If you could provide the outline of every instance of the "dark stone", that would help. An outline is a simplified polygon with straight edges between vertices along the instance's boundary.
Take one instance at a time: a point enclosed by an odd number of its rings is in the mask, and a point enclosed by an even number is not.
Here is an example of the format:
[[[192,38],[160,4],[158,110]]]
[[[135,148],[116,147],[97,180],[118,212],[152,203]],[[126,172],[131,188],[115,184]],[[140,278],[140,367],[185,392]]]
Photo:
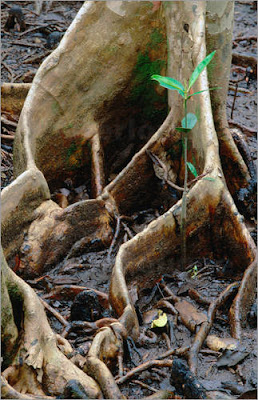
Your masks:
[[[110,317],[109,311],[102,306],[99,301],[97,294],[91,289],[87,289],[77,295],[71,307],[71,315],[70,317],[72,321],[79,321],[77,320],[85,321],[89,321],[93,322],[104,317]]]
[[[53,49],[57,47],[60,41],[64,34],[63,32],[55,31],[48,35],[47,42],[45,46],[45,47],[49,49]]]
[[[207,397],[205,389],[203,386],[191,372],[186,362],[182,360],[178,359],[174,359],[172,364],[170,382],[177,389],[178,393],[185,396],[185,398],[192,399],[206,399]]]

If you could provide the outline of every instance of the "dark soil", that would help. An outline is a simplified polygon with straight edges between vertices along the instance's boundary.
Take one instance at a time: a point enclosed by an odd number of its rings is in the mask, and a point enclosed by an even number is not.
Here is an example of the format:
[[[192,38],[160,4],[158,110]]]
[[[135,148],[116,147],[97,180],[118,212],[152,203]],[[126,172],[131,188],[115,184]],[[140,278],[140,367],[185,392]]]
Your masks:
[[[2,82],[31,82],[40,64],[51,51],[50,47],[57,45],[62,33],[66,30],[83,3],[79,1],[54,1],[45,6],[38,17],[35,13],[34,2],[13,1],[1,2],[2,14],[2,29],[1,33],[2,43]],[[76,294],[71,287],[77,286],[96,289],[108,294],[110,275],[119,246],[129,238],[127,230],[123,226],[111,255],[109,249],[98,252],[87,253],[75,258],[69,258],[63,261],[44,277],[29,282],[42,297],[65,318],[69,321],[71,308]],[[232,367],[217,367],[216,363],[222,352],[212,352],[205,345],[199,355],[198,370],[198,378],[206,389],[224,391],[237,399],[237,383],[243,391],[256,388],[257,384],[256,369],[257,354],[256,339],[256,325],[250,320],[244,331],[242,344],[248,354],[243,361]],[[210,300],[214,300],[235,278],[227,274],[227,266],[224,260],[199,259],[184,273],[174,273],[173,276],[164,277],[164,281],[174,294],[196,306],[200,312],[207,312],[207,306],[200,305],[189,297],[188,290],[193,287]],[[231,117],[234,91],[229,89],[227,105],[228,118],[240,128],[240,132],[248,144],[252,159],[256,160],[256,138],[252,130],[256,130],[257,92],[257,82],[254,74],[246,81],[246,67],[232,65],[231,78],[231,86],[235,88],[235,81],[243,79],[238,85],[239,90],[235,100],[233,115]],[[256,16],[255,2],[235,2],[235,23],[233,43],[233,52],[256,57]],[[170,381],[170,372],[168,367],[163,369],[146,371],[134,377],[151,386],[153,390],[141,387],[131,380],[120,386],[122,391],[128,398],[141,398],[149,395],[157,389],[174,389]],[[140,340],[136,345],[138,352],[131,345],[125,355],[124,364],[125,372],[144,361],[154,359],[169,349],[166,336],[160,332],[156,334],[156,342],[152,344]],[[150,288],[140,289],[131,281],[131,290],[135,292],[135,299],[142,317],[155,308],[155,304],[165,296],[158,283]],[[181,321],[166,311],[172,326],[168,336],[172,347],[189,346],[195,336],[183,325]],[[8,185],[12,180],[12,140],[2,138],[1,150],[2,160],[2,188]],[[28,28],[37,27],[37,30],[21,36],[21,27],[17,24],[7,32],[3,29],[12,6],[19,6],[22,10]],[[86,355],[93,336],[81,330],[71,329],[68,338],[74,349],[74,354]],[[228,317],[230,302],[217,312],[217,317],[210,333],[221,338],[230,336]],[[139,232],[162,211],[155,209],[135,214],[135,218],[127,227],[133,235]],[[51,314],[47,312],[52,328],[60,333],[64,330],[63,325]],[[15,135],[15,126],[2,123],[2,135]],[[141,325],[141,331],[149,335],[151,322]],[[19,116],[2,115],[10,121],[17,122]],[[40,60],[28,63],[31,58],[39,55]],[[55,294],[55,289],[62,286],[62,292]],[[225,389],[227,381],[231,383],[231,389]],[[152,320],[157,318],[154,311]],[[27,46],[17,44],[22,41]],[[114,369],[113,374],[116,375],[118,371]],[[51,37],[52,32],[58,34]],[[244,39],[239,41],[239,37]]]

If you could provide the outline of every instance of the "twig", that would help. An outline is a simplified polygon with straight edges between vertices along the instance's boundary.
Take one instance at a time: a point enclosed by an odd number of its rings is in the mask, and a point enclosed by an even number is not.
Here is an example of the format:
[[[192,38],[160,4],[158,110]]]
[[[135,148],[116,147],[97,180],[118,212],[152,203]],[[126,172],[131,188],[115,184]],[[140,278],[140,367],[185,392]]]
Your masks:
[[[118,236],[120,231],[120,217],[115,218],[117,219],[117,223],[115,233],[112,240],[111,244],[109,248],[107,256],[107,260],[110,261],[111,254],[116,242]]]
[[[192,373],[196,374],[197,366],[197,357],[202,345],[208,334],[212,326],[218,308],[222,306],[225,302],[240,286],[240,282],[236,282],[227,286],[227,288],[219,295],[217,299],[210,304],[207,315],[207,320],[201,324],[200,328],[195,337],[192,345],[190,348],[188,355],[188,361],[189,367]]]
[[[166,184],[167,182],[167,184],[175,189],[183,192],[184,190],[185,189],[175,184],[168,179],[168,171],[166,166],[155,154],[148,150],[146,150],[146,154],[150,157],[153,162],[161,167],[164,171],[164,175],[163,179]]]
[[[236,83],[235,88],[234,87],[235,91],[234,96],[232,104],[231,115],[231,119],[233,119],[233,115],[235,104],[237,93],[238,87],[238,83]]]
[[[25,42],[17,41],[11,41],[10,43],[14,45],[18,45],[26,47],[34,47],[42,49],[45,47],[39,44],[32,43],[30,44]]]
[[[155,359],[157,360],[151,360],[144,363],[134,368],[130,371],[124,376],[116,380],[116,382],[118,385],[124,383],[135,375],[140,373],[150,368],[155,367],[171,367],[173,362],[172,360],[161,360]]]
[[[40,297],[40,300],[46,309],[53,314],[53,317],[54,315],[56,319],[58,319],[61,324],[62,324],[66,327],[70,326],[69,325],[68,321],[65,320],[59,312],[58,312],[46,302],[42,299]]]
[[[204,177],[210,173],[212,169],[209,169],[209,170],[204,173],[203,173],[199,175],[195,178],[189,182],[188,181],[187,186],[190,186]]]
[[[11,77],[12,79],[14,75],[13,71],[9,68],[10,67],[6,65],[5,62],[1,61],[1,63],[8,72],[10,73]]]
[[[121,223],[124,229],[127,233],[130,238],[133,238],[134,236],[132,232],[128,227],[122,220]]]
[[[149,390],[155,393],[159,391],[158,390],[153,388],[150,386],[138,380],[132,380],[132,384],[133,383],[140,385],[140,386]]]
[[[40,55],[36,55],[32,57],[28,58],[24,61],[23,60],[23,64],[30,64],[37,63],[43,59],[44,57],[50,55],[52,51],[49,50],[44,53]]]
[[[16,75],[14,79],[12,79],[12,83],[14,83],[20,78],[24,75],[24,72],[21,73],[17,75]]]
[[[46,24],[42,25],[38,25],[35,27],[29,29],[19,34],[19,37],[21,37],[28,33],[30,33],[39,29],[41,29],[49,26],[47,25],[49,24]]]

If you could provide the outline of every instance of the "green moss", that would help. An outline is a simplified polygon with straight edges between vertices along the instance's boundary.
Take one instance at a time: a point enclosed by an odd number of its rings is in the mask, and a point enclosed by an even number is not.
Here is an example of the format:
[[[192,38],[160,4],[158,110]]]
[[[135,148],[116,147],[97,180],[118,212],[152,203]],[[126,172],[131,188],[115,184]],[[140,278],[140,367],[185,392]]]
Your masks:
[[[70,123],[62,129],[66,130],[71,129],[73,127],[73,123]]]
[[[55,113],[56,114],[59,110],[59,105],[57,101],[54,101],[51,106],[53,113]]]
[[[156,92],[155,87],[155,83],[151,79],[152,74],[160,74],[162,68],[166,67],[166,63],[164,60],[158,59],[152,62],[147,52],[144,54],[140,53],[138,56],[137,62],[133,72],[132,87],[131,93],[129,97],[129,104],[132,106],[136,106],[140,108],[142,113],[142,116],[152,121],[158,119],[166,118],[165,117],[167,113],[167,93],[160,95]]]
[[[156,28],[154,28],[153,32],[151,34],[150,39],[150,43],[148,44],[149,48],[153,49],[157,49],[159,44],[163,43],[165,39],[160,29]]]
[[[89,165],[90,163],[90,158],[91,146],[89,140],[85,143],[81,143],[81,141],[76,141],[76,140],[71,143],[66,152],[66,164],[68,169],[71,170],[76,170],[86,164]]]

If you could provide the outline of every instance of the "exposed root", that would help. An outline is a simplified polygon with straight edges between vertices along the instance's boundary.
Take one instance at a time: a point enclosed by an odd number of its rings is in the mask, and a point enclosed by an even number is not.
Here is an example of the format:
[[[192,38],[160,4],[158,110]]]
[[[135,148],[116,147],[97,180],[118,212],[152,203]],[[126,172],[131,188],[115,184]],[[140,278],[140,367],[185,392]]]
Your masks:
[[[231,284],[221,293],[217,299],[210,304],[207,315],[207,320],[201,324],[200,328],[195,337],[192,345],[190,348],[188,355],[188,362],[190,370],[193,374],[196,374],[197,368],[197,362],[198,354],[212,326],[218,308],[222,306],[225,302],[240,286],[239,282],[234,282],[236,283]]]
[[[23,394],[14,389],[8,382],[6,378],[2,375],[1,378],[1,394],[2,398],[7,399],[18,399],[25,400],[50,399],[48,400],[53,399],[55,398],[50,396],[46,396],[43,394],[39,395],[35,395]]]
[[[100,329],[96,336],[88,353],[84,367],[84,371],[93,377],[99,384],[103,393],[106,398],[123,399],[125,398],[120,391],[112,374],[106,364],[107,364],[113,361],[120,355],[123,348],[123,338],[126,334],[124,327],[119,323],[114,323],[109,327]]]
[[[242,326],[245,326],[247,314],[251,307],[255,299],[256,294],[257,276],[257,257],[246,270],[243,277],[238,293],[234,300],[229,312],[230,323],[231,327],[231,333],[234,338],[241,340],[242,338]]]
[[[10,300],[21,314],[23,309],[23,335],[20,330],[22,326],[18,325],[19,332],[21,339],[14,361],[3,373],[8,382],[15,390],[36,395],[44,395],[45,391],[49,394],[56,396],[60,394],[67,382],[73,379],[79,380],[91,398],[100,398],[100,389],[93,379],[89,377],[78,368],[58,349],[58,345],[69,352],[71,349],[63,339],[53,333],[48,323],[43,306],[33,290],[8,267],[3,257],[2,259],[2,266],[7,288],[10,295]]]

